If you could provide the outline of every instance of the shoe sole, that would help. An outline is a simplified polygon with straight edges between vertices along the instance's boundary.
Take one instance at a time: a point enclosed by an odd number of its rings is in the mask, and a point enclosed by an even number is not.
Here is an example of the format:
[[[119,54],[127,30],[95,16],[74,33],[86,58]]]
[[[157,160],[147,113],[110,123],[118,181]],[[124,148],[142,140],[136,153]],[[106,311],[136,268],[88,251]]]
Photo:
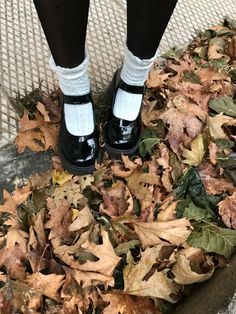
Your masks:
[[[136,155],[138,151],[141,138],[141,136],[138,142],[135,146],[130,149],[126,150],[122,150],[116,149],[110,146],[106,143],[105,146],[105,148],[110,158],[114,160],[121,160],[122,155],[129,156],[127,157],[132,157]]]

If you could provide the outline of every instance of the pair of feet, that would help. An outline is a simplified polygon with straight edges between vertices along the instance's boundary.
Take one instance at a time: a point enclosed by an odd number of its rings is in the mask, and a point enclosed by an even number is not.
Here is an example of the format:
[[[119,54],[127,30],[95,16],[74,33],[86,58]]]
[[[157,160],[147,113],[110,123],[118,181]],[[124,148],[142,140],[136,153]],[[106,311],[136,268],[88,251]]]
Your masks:
[[[62,116],[59,137],[59,153],[62,164],[68,172],[78,175],[83,175],[91,173],[95,170],[95,163],[99,156],[99,147],[98,132],[95,128],[94,132],[86,136],[76,136],[69,133],[66,126],[64,108],[64,104],[80,105],[85,104],[90,102],[93,103],[91,93],[83,96],[69,96],[63,95],[62,108]],[[134,155],[137,152],[141,136],[141,116],[140,111],[138,117],[134,121],[130,121],[118,118],[113,114],[113,110],[111,110],[111,115],[109,121],[105,124],[104,131],[105,148],[112,159],[119,159],[122,154],[130,156]],[[112,109],[116,98],[117,89],[122,89],[129,93],[136,94],[140,94],[144,95],[145,91],[145,86],[134,86],[126,84],[120,77],[120,72],[118,69],[113,78],[109,91],[113,98],[112,105]]]

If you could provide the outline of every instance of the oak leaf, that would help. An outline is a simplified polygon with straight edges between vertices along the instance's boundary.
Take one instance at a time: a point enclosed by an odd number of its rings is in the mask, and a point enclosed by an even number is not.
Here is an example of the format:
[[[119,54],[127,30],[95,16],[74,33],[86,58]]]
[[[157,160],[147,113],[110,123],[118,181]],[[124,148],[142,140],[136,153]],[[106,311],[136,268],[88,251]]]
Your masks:
[[[109,305],[104,309],[103,314],[161,314],[154,305],[155,304],[148,299],[148,298],[132,296],[132,295],[113,293],[109,293],[105,294],[101,294],[104,301],[109,302]]]
[[[191,232],[190,227],[191,227],[190,222],[185,218],[181,218],[183,219],[178,219],[166,222],[153,222],[149,223],[143,222],[138,222],[133,224],[136,232],[138,236],[143,248],[163,243],[163,241],[167,241],[173,244],[179,245],[184,244]]]
[[[172,303],[178,302],[178,295],[181,287],[168,278],[165,271],[155,272],[147,276],[150,271],[155,263],[159,255],[159,248],[154,247],[152,248],[148,248],[143,252],[141,253],[141,257],[140,261],[135,265],[131,253],[128,254],[127,259],[128,265],[124,269],[124,292],[129,294],[138,296],[160,298]]]
[[[236,119],[223,115],[223,113],[219,113],[221,114],[218,114],[213,117],[208,116],[208,124],[210,133],[212,138],[215,139],[228,139],[227,135],[226,134],[222,128],[222,125],[226,124],[229,125],[235,125],[236,123]]]
[[[59,275],[53,274],[45,275],[39,272],[27,276],[27,279],[25,280],[25,284],[26,283],[41,294],[56,301],[58,301],[60,297],[58,290],[59,290],[62,285],[64,281],[65,276],[63,275]]]
[[[161,69],[152,69],[149,73],[149,78],[148,76],[147,84],[148,88],[162,88],[164,84],[165,81],[170,77],[171,73],[163,73],[165,72]]]
[[[115,279],[111,276],[105,275],[95,272],[83,271],[77,270],[73,270],[73,277],[79,285],[83,288],[94,286],[102,284],[104,285],[107,290],[108,286],[113,287],[115,283],[114,280]]]
[[[221,216],[224,223],[228,228],[232,228],[236,229],[236,192],[234,192],[232,196],[228,196],[222,201],[218,204],[219,208],[219,215]]]
[[[171,270],[175,277],[174,280],[177,284],[186,285],[205,281],[211,278],[213,274],[215,269],[213,261],[204,266],[204,262],[206,263],[206,258],[204,257],[203,250],[199,248],[194,248],[190,247],[179,252],[177,256],[176,262]]]
[[[33,130],[31,131],[19,133],[18,134],[16,138],[16,144],[18,148],[18,153],[21,154],[24,152],[27,147],[33,151],[36,152],[41,152],[45,151],[43,144],[42,144],[44,140],[43,138],[43,134],[38,130]]]
[[[78,215],[76,219],[70,225],[68,230],[71,231],[76,231],[88,226],[89,225],[93,222],[94,222],[94,218],[88,206],[85,206],[82,210],[78,212]]]

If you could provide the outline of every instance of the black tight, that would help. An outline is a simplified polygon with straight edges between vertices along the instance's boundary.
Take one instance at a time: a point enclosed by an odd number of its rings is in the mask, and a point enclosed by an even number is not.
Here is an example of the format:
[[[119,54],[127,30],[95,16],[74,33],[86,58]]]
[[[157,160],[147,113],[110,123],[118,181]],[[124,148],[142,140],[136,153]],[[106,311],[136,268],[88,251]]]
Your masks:
[[[88,13],[90,0],[34,0],[35,5],[43,28],[51,51],[56,64],[63,67],[72,68],[78,65],[84,60],[86,32],[87,28]],[[162,36],[176,4],[177,0],[127,0],[127,45],[130,51],[139,58],[144,59],[153,57],[156,51]]]
[[[35,5],[46,37],[52,54],[56,64],[63,67],[72,68],[80,64],[84,60],[86,32],[87,28],[88,13],[90,0],[34,0]]]

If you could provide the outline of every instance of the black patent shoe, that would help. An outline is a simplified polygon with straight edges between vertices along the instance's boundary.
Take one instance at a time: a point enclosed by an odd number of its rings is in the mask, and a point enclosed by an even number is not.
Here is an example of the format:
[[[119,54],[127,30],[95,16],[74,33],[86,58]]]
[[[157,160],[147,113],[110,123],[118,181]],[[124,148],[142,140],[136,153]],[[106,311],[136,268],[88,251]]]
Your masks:
[[[106,124],[104,130],[105,148],[109,155],[113,159],[120,159],[122,154],[131,157],[137,153],[141,139],[142,128],[141,113],[141,108],[138,116],[136,120],[130,121],[118,118],[114,116],[113,112],[113,108],[115,101],[116,95],[118,88],[120,88],[130,93],[139,94],[145,94],[145,86],[134,86],[126,84],[120,77],[120,69],[116,71],[111,84],[109,93],[113,95],[112,100],[112,110],[111,115],[109,120]],[[143,97],[142,100],[143,103]]]
[[[90,92],[88,95],[82,96],[70,96],[62,95],[62,113],[58,144],[59,148],[59,156],[63,166],[65,170],[73,174],[78,175],[83,175],[92,173],[95,169],[95,163],[99,156],[99,152],[98,135],[96,129],[92,134],[85,136],[76,136],[69,133],[66,127],[64,111],[64,105],[65,103],[69,104],[80,105],[92,102],[92,98]]]

